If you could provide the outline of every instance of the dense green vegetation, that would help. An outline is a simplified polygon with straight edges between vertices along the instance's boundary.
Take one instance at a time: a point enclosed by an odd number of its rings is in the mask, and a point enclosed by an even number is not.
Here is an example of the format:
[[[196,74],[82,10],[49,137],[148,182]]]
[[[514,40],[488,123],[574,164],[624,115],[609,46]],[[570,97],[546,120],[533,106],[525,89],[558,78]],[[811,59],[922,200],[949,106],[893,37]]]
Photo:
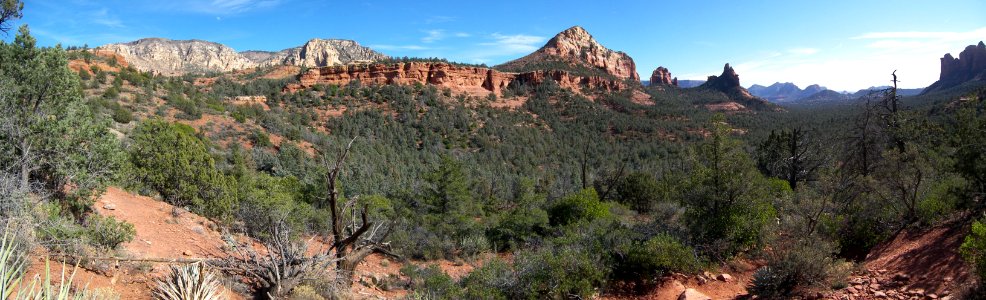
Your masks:
[[[537,86],[513,85],[503,94],[480,100],[430,86],[325,85],[289,93],[283,89],[295,79],[259,79],[258,73],[239,77],[217,74],[161,77],[126,68],[116,72],[68,69],[67,59],[104,60],[85,49],[38,48],[25,25],[12,43],[0,43],[0,215],[22,238],[68,255],[106,253],[134,237],[134,226],[91,213],[94,200],[111,184],[168,202],[217,221],[224,230],[257,238],[263,245],[293,245],[312,235],[329,236],[335,216],[350,235],[359,230],[355,220],[377,225],[372,233],[387,238],[386,255],[421,262],[442,259],[473,262],[489,253],[512,254],[513,260],[492,258],[458,281],[434,266],[405,265],[402,270],[413,297],[440,299],[542,299],[589,298],[600,293],[645,292],[670,273],[696,273],[738,258],[764,261],[749,290],[764,298],[785,298],[807,289],[825,289],[845,283],[847,261],[857,260],[898,231],[982,214],[982,196],[986,190],[986,90],[980,84],[913,98],[899,98],[892,89],[864,104],[716,114],[705,110],[702,105],[727,101],[729,96],[707,89],[648,89],[654,104],[633,102],[628,92],[569,91],[550,81]],[[986,228],[978,222],[961,250],[981,275],[986,261]],[[527,102],[514,109],[492,108],[489,102],[501,96],[525,96]],[[285,286],[332,296],[332,286],[294,282]],[[332,167],[342,149],[350,150],[337,179]],[[232,97],[264,96],[266,103],[235,104]],[[346,109],[341,117],[326,117],[324,112]],[[566,68],[551,61],[536,68]],[[211,85],[198,82],[205,76],[217,77]],[[280,248],[276,255],[300,255]],[[336,212],[336,199],[345,205]]]

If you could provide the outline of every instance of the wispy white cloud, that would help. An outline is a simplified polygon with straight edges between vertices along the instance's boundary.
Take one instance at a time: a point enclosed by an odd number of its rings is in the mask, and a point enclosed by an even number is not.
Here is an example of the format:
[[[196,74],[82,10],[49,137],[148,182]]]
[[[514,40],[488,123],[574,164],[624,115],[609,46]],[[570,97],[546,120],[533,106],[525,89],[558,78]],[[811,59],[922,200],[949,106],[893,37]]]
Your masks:
[[[544,37],[521,34],[511,35],[504,35],[499,33],[495,33],[490,36],[493,40],[492,42],[479,43],[482,46],[489,46],[494,47],[505,55],[510,54],[525,53],[537,50],[545,40]]]
[[[422,43],[431,43],[439,41],[446,39],[450,37],[457,38],[467,38],[473,36],[470,34],[465,32],[461,32],[449,33],[443,29],[432,29],[423,31],[426,35],[420,39]]]
[[[431,50],[432,48],[422,46],[418,45],[397,45],[379,44],[374,45],[369,45],[370,48],[377,50],[407,50],[416,51]]]
[[[444,30],[427,30],[426,32],[425,30],[426,36],[422,38],[421,37],[421,42],[426,43],[430,43],[444,39],[446,35]]]
[[[196,13],[216,15],[232,15],[271,8],[278,6],[284,1],[280,0],[179,0],[177,1],[171,1],[166,4],[162,3],[157,5],[158,7],[175,11],[182,11]]]
[[[90,19],[93,23],[109,27],[120,28],[125,27],[122,21],[114,16],[110,14],[107,8],[102,8],[102,9],[95,11],[90,14]]]
[[[434,16],[427,18],[425,21],[426,24],[431,24],[444,23],[451,22],[457,20],[457,18],[456,17],[448,16]]]

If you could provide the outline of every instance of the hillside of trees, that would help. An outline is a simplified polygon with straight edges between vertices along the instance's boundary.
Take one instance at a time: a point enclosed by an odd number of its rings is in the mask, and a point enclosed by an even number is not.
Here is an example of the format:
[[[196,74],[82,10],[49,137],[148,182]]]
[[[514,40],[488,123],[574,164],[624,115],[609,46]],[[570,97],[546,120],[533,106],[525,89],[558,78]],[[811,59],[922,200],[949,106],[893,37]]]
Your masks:
[[[630,92],[567,91],[550,82],[536,86],[512,86],[503,94],[481,99],[429,86],[363,85],[321,86],[288,94],[282,90],[295,79],[263,79],[255,74],[214,74],[162,77],[115,65],[116,61],[81,50],[37,46],[28,26],[22,26],[13,42],[0,45],[0,215],[6,229],[2,257],[29,257],[31,247],[42,247],[53,256],[80,257],[107,254],[134,237],[132,225],[93,213],[94,200],[110,185],[153,197],[217,221],[227,233],[249,236],[266,246],[273,259],[217,263],[278,270],[277,280],[253,274],[251,290],[257,297],[291,295],[294,288],[305,287],[328,299],[353,284],[351,268],[372,251],[402,261],[468,260],[485,253],[510,254],[510,259],[493,258],[457,281],[436,267],[405,266],[406,286],[414,299],[546,299],[587,298],[610,293],[644,293],[672,273],[694,274],[739,259],[762,262],[748,290],[763,299],[786,298],[845,285],[850,271],[845,265],[863,259],[872,248],[905,228],[926,227],[957,219],[976,224],[962,250],[979,275],[986,275],[986,232],[979,221],[986,184],[986,86],[971,86],[932,95],[899,98],[892,87],[867,102],[841,106],[793,108],[783,111],[713,113],[702,107],[726,96],[702,89],[646,89],[654,103],[635,103]],[[292,250],[317,235],[333,238],[336,260]],[[300,279],[302,271],[330,261],[339,278]],[[103,62],[119,71],[98,68],[70,70],[68,60]],[[491,102],[525,96],[524,105],[513,109],[495,108]],[[238,104],[231,100],[240,96],[264,96],[264,103]],[[4,18],[19,17],[20,8],[4,6]],[[345,109],[337,118],[321,112]],[[3,281],[4,298],[12,283]]]

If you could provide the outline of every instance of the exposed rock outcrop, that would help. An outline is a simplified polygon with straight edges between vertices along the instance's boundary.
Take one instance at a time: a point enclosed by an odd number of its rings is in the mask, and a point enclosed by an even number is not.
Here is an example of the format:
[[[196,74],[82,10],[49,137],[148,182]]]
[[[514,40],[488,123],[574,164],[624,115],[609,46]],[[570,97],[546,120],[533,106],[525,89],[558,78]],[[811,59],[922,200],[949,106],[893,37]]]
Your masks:
[[[96,49],[117,53],[138,70],[145,71],[151,71],[166,75],[178,75],[191,72],[223,72],[254,67],[255,63],[241,55],[231,48],[218,43],[199,40],[172,40],[157,38],[148,38],[126,43],[104,45]]]
[[[302,46],[275,52],[251,51],[243,54],[261,66],[292,65],[306,67],[317,67],[339,65],[354,63],[367,63],[386,59],[386,56],[367,47],[362,46],[356,42],[351,40],[329,39],[311,39]]]
[[[650,78],[649,86],[678,86],[677,78],[672,78],[670,71],[666,67],[661,66],[654,70]]]
[[[706,82],[699,86],[699,88],[705,88],[723,92],[731,99],[748,108],[751,108],[756,110],[775,109],[775,107],[764,100],[754,96],[748,91],[740,85],[740,80],[738,75],[732,67],[727,63],[724,67],[723,73],[718,76],[709,76]]]
[[[700,86],[725,92],[742,91],[749,95],[749,92],[740,85],[740,80],[738,75],[732,67],[727,63],[724,67],[722,74],[718,76],[709,76],[705,83]]]
[[[333,66],[310,69],[299,76],[299,84],[287,87],[288,90],[311,87],[318,84],[331,85],[345,85],[357,80],[363,84],[398,84],[402,85],[423,84],[435,85],[473,94],[501,93],[510,83],[516,81],[523,84],[537,85],[551,79],[561,87],[576,90],[584,87],[609,91],[621,90],[628,87],[623,81],[596,76],[576,76],[565,71],[555,70],[537,71],[522,73],[508,73],[486,68],[462,66],[439,62],[411,62],[407,63],[353,65]]]
[[[976,80],[986,80],[986,45],[981,41],[976,45],[969,45],[959,54],[959,58],[955,58],[950,54],[946,54],[941,60],[941,68],[940,79],[924,90],[922,94],[954,87],[966,82]]]
[[[188,73],[211,72],[226,72],[257,67],[288,65],[308,67],[316,67],[370,62],[386,59],[386,56],[350,40],[336,40],[312,39],[302,46],[274,52],[268,51],[246,51],[239,53],[227,46],[217,43],[198,40],[173,40],[157,38],[147,38],[128,43],[104,45],[96,49],[112,52],[122,56],[136,68],[142,71],[150,71],[166,75],[179,75]]]
[[[561,66],[550,66],[554,64],[567,64],[574,69],[586,69],[600,71],[605,74],[611,75],[619,79],[639,81],[641,77],[637,74],[635,64],[632,58],[625,53],[608,49],[600,44],[582,27],[574,26],[558,34],[547,42],[542,48],[524,57],[496,66],[500,70],[514,72],[526,72],[540,70],[554,69]]]

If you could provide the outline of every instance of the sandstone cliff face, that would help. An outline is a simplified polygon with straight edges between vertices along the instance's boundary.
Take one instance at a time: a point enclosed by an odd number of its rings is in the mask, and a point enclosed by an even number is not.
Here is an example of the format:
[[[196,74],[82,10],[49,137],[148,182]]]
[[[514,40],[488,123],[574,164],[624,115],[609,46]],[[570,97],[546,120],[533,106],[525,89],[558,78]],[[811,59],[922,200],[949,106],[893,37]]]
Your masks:
[[[677,86],[677,78],[672,78],[670,71],[666,68],[662,66],[654,70],[650,78],[650,86]]]
[[[299,76],[299,85],[286,87],[290,90],[312,87],[317,84],[332,85],[345,85],[355,80],[365,84],[398,84],[403,85],[428,84],[474,94],[500,93],[513,81],[526,84],[537,85],[549,79],[553,80],[563,87],[577,90],[583,87],[613,91],[628,88],[622,80],[614,80],[596,76],[576,76],[563,71],[552,70],[521,73],[507,73],[485,68],[458,66],[446,63],[412,62],[408,63],[332,66],[310,69]]]
[[[276,52],[250,51],[251,53],[245,55],[262,66],[292,65],[306,67],[317,67],[339,65],[354,63],[379,61],[388,57],[371,49],[360,45],[356,42],[351,40],[325,39],[312,39],[300,47],[291,48]]]
[[[127,43],[106,45],[96,48],[99,50],[110,51],[122,56],[136,68],[142,71],[149,71],[166,75],[178,75],[201,72],[224,72],[266,66],[290,65],[308,67],[328,66],[362,62],[371,62],[387,58],[386,56],[350,40],[331,40],[315,39],[308,41],[305,45],[276,52],[264,51],[247,51],[240,53],[222,44],[197,40],[172,40],[156,38],[149,38]]]
[[[198,40],[183,40],[179,41],[155,38],[149,38],[127,43],[101,46],[96,50],[110,51],[121,56],[138,70],[145,71],[152,71],[167,75],[177,75],[192,72],[222,72],[253,67],[254,63],[232,49],[221,44]]]
[[[579,66],[585,66],[600,70],[617,78],[639,81],[641,77],[637,74],[635,64],[632,58],[625,53],[608,49],[600,44],[582,27],[574,26],[558,34],[550,40],[541,48],[533,53],[519,59],[505,63],[496,67],[503,70],[530,71],[531,67],[539,63],[547,61],[557,61]]]
[[[972,80],[986,80],[986,45],[981,41],[976,45],[969,45],[959,54],[959,58],[955,58],[950,54],[946,54],[941,60],[941,71],[939,80],[924,90],[922,94],[953,87]]]

